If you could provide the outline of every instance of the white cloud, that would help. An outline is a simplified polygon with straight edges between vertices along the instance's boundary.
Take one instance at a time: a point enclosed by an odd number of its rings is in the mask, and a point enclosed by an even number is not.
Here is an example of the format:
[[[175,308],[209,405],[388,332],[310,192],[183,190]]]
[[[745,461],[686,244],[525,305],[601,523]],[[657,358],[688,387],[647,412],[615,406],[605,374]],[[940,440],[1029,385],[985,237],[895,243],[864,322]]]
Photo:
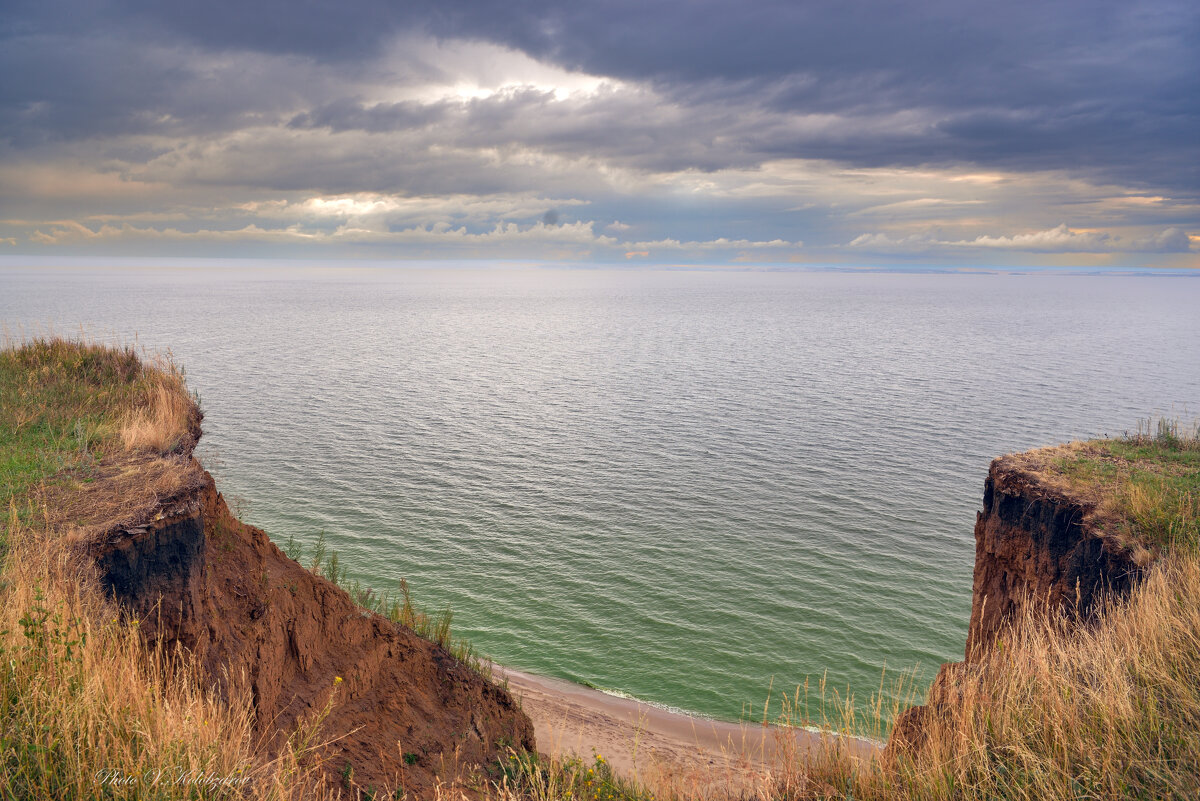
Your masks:
[[[700,241],[682,241],[671,239],[631,242],[595,232],[593,221],[580,221],[558,224],[501,222],[486,230],[471,230],[445,221],[393,230],[348,221],[333,230],[309,227],[296,223],[283,227],[265,228],[253,223],[239,228],[184,231],[177,228],[106,224],[94,229],[71,220],[61,220],[37,229],[29,236],[29,241],[43,245],[95,244],[120,241],[262,242],[373,246],[389,245],[417,251],[430,248],[451,253],[482,249],[491,255],[534,255],[554,252],[565,258],[583,258],[599,255],[657,255],[666,251],[681,257],[690,254],[726,254],[732,257],[752,252],[763,253],[790,251],[803,247],[803,242],[778,239],[766,241],[722,238]]]
[[[681,241],[673,239],[665,239],[624,243],[632,250],[744,250],[794,249],[803,247],[803,241],[789,241],[778,239],[767,241],[756,241],[744,239],[729,239],[722,237],[713,240],[701,241]]]
[[[924,234],[913,234],[906,236],[895,236],[885,233],[863,233],[848,243],[848,247],[880,252],[921,252],[935,247],[938,243],[934,238]]]
[[[621,82],[610,78],[569,70],[537,60],[522,52],[498,45],[476,40],[403,37],[395,43],[381,65],[381,73],[393,80],[378,85],[376,98],[383,102],[414,100],[429,103],[447,99],[456,100],[482,99],[514,90],[533,89],[550,94],[557,100],[594,94],[606,87],[620,86]],[[414,74],[428,76],[423,80],[413,81]]]
[[[445,222],[394,231],[383,231],[347,226],[341,227],[327,237],[331,241],[428,245],[478,245],[528,243],[613,246],[618,242],[610,237],[596,235],[593,231],[593,223],[589,221],[550,225],[540,222],[526,226],[510,223],[499,223],[490,231],[472,232],[465,227],[455,228]]]
[[[48,231],[37,229],[29,237],[30,241],[40,244],[62,244],[127,239],[158,240],[259,241],[281,241],[292,240],[319,241],[323,235],[318,232],[306,232],[298,225],[277,229],[265,229],[252,224],[239,229],[183,231],[176,228],[139,227],[127,223],[117,226],[105,224],[94,230],[74,221],[58,221],[53,223]]]
[[[245,210],[270,219],[337,220],[382,218],[391,221],[422,221],[455,219],[475,223],[484,223],[497,220],[541,217],[547,208],[565,208],[587,205],[588,201],[566,197],[547,197],[531,193],[502,193],[490,195],[455,194],[414,196],[376,193],[357,193],[346,195],[320,195],[294,201],[280,200],[244,206]]]
[[[1136,241],[1138,245],[1135,250],[1151,252],[1183,252],[1191,249],[1191,237],[1183,230],[1177,227],[1171,227],[1160,232]]]
[[[1111,250],[1115,241],[1108,233],[1100,231],[1077,231],[1070,229],[1065,223],[1051,229],[1029,233],[995,237],[986,235],[981,235],[973,240],[948,243],[959,246],[1009,249],[1042,252],[1099,252]]]
[[[465,227],[454,227],[445,222],[394,231],[358,227],[350,224],[341,226],[332,232],[304,227],[298,223],[282,228],[264,228],[251,224],[238,229],[182,231],[176,228],[137,227],[130,224],[102,226],[94,230],[74,221],[57,221],[46,231],[38,229],[30,237],[31,241],[43,244],[55,244],[93,240],[131,238],[158,239],[233,240],[300,240],[318,243],[349,242],[354,243],[431,244],[436,243],[482,245],[499,242],[530,242],[611,245],[618,244],[614,238],[594,235],[592,222],[577,222],[551,226],[540,223],[524,226],[514,223],[498,224],[489,231],[471,232]]]
[[[927,197],[919,197],[870,206],[857,211],[849,212],[846,216],[884,215],[888,216],[905,215],[913,216],[926,215],[937,212],[942,213],[946,210],[955,208],[981,205],[986,202],[977,198],[966,198],[958,199]]]
[[[940,239],[928,234],[913,234],[906,236],[896,236],[885,233],[864,233],[850,242],[848,247],[881,252],[918,252],[948,248],[1009,250],[1036,253],[1081,253],[1184,252],[1190,248],[1189,236],[1182,229],[1172,227],[1140,237],[1125,237],[1101,230],[1074,230],[1064,223],[1051,229],[1003,236],[981,235],[972,239],[952,240]]]

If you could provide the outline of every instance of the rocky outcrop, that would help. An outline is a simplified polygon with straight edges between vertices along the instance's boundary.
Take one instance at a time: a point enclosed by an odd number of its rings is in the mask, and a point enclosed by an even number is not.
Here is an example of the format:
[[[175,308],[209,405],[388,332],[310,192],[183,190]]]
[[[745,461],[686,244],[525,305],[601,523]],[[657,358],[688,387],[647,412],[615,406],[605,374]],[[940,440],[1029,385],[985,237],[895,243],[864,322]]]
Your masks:
[[[171,648],[177,643],[197,656],[213,682],[228,692],[247,690],[254,703],[258,733],[270,754],[283,746],[294,727],[325,705],[336,685],[335,705],[321,733],[334,742],[324,755],[329,776],[339,783],[348,778],[362,788],[402,788],[413,797],[426,797],[436,781],[473,766],[493,763],[506,746],[535,750],[532,725],[507,691],[465,666],[442,647],[354,604],[344,591],[285,556],[262,531],[236,520],[207,473],[202,487],[165,504],[149,523],[95,540],[89,549],[99,568],[103,587],[142,621],[144,635]]]

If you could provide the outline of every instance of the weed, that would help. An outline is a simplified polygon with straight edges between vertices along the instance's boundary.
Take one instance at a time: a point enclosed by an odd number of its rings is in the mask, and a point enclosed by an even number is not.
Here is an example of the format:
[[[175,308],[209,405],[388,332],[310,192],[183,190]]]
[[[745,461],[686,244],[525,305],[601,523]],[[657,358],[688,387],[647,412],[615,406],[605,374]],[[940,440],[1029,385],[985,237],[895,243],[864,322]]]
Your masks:
[[[1071,490],[1093,497],[1095,504],[1093,524],[1131,548],[1145,548],[1158,554],[1178,545],[1192,547],[1200,546],[1200,424],[1189,429],[1175,420],[1140,421],[1137,432],[1110,439],[1091,440],[1053,450],[1042,471],[1049,479],[1065,482]]]
[[[309,567],[310,571],[319,574],[323,566],[327,551],[326,538],[325,532],[323,530],[319,532],[317,541],[314,545]]]

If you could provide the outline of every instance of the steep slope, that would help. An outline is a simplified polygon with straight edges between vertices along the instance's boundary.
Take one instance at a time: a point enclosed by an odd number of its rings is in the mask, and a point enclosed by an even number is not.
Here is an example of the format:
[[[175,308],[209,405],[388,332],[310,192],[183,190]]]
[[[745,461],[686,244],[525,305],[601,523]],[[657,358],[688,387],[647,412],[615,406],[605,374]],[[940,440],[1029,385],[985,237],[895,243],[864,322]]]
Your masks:
[[[116,600],[127,621],[137,620],[147,662],[158,662],[153,645],[170,655],[183,648],[192,656],[178,675],[190,674],[197,660],[207,683],[238,708],[249,698],[259,763],[281,753],[293,732],[320,724],[306,753],[307,765],[319,760],[333,786],[407,790],[410,797],[429,795],[437,782],[468,777],[503,754],[506,747],[534,750],[533,727],[508,692],[414,631],[358,607],[343,590],[284,556],[262,531],[238,522],[192,453],[201,435],[202,415],[176,366],[162,358],[149,363],[132,350],[48,338],[0,348],[0,454],[6,515],[0,523],[0,555],[19,544],[26,561],[73,564],[66,572],[34,578],[20,588],[30,598],[18,632],[0,630],[0,646],[29,657],[31,688],[39,671],[56,671],[47,651],[33,660],[28,645],[42,642],[41,625],[87,626],[108,632],[112,617],[71,623],[77,607],[104,608],[101,592]],[[47,793],[45,762],[31,757],[13,764],[27,786]],[[103,699],[75,700],[104,725],[123,716]],[[64,756],[56,764],[83,785],[96,785],[95,770]],[[73,634],[62,642],[62,659],[73,659],[83,635]],[[238,767],[263,777],[278,774],[263,764],[242,764]],[[102,660],[91,668],[98,675],[109,669]],[[27,711],[31,720],[42,715],[34,703]],[[78,682],[70,681],[63,692],[75,694]],[[0,596],[12,588],[0,579]],[[6,716],[18,707],[0,704]]]
[[[200,656],[214,683],[246,682],[255,702],[258,730],[270,751],[282,747],[289,731],[322,708],[336,687],[337,697],[321,735],[333,741],[326,754],[330,775],[365,788],[403,788],[421,795],[440,778],[445,781],[495,759],[505,746],[535,750],[531,723],[505,690],[469,669],[443,648],[378,615],[359,608],[342,589],[288,559],[261,531],[234,518],[208,473],[200,490],[165,503],[150,522],[92,542],[88,550],[101,568],[102,582],[131,612],[142,618],[145,635],[170,647],[176,643]]]
[[[989,656],[1014,620],[1034,618],[1081,623],[1091,620],[1100,603],[1128,596],[1174,535],[1192,538],[1183,531],[1158,532],[1138,528],[1129,509],[1129,492],[1149,479],[1163,498],[1182,497],[1184,519],[1191,519],[1186,505],[1194,503],[1184,482],[1182,489],[1163,478],[1177,479],[1196,473],[1188,458],[1174,463],[1179,441],[1169,433],[1159,438],[1139,437],[1128,440],[1080,442],[999,457],[992,462],[984,486],[983,509],[977,513],[974,533],[976,544],[971,614],[963,662],[943,664],[929,690],[929,706],[916,706],[899,715],[890,738],[889,753],[921,745],[929,715],[959,699],[961,678]]]
[[[1036,604],[1086,618],[1099,598],[1106,592],[1125,594],[1131,589],[1147,562],[1145,550],[1131,549],[1108,531],[1096,520],[1097,498],[1046,482],[1043,474],[1018,457],[1008,456],[993,460],[985,485],[982,511],[978,512],[974,533],[976,544],[971,616],[966,647],[967,661],[978,649],[989,647],[1007,623],[1015,618],[1026,604]]]

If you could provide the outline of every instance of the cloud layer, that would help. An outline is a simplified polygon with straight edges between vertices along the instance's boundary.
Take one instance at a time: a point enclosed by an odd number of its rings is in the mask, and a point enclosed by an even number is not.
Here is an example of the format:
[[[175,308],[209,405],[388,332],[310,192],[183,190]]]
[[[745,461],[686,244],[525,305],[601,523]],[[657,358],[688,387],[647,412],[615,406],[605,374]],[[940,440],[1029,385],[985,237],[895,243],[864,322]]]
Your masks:
[[[387,257],[490,256],[595,260],[654,260],[804,262],[933,259],[1042,263],[1055,254],[1094,255],[1098,263],[1196,265],[1191,250],[1200,228],[1200,16],[1193,2],[926,3],[511,3],[271,2],[154,3],[134,1],[12,3],[0,32],[0,252],[240,252]]]

